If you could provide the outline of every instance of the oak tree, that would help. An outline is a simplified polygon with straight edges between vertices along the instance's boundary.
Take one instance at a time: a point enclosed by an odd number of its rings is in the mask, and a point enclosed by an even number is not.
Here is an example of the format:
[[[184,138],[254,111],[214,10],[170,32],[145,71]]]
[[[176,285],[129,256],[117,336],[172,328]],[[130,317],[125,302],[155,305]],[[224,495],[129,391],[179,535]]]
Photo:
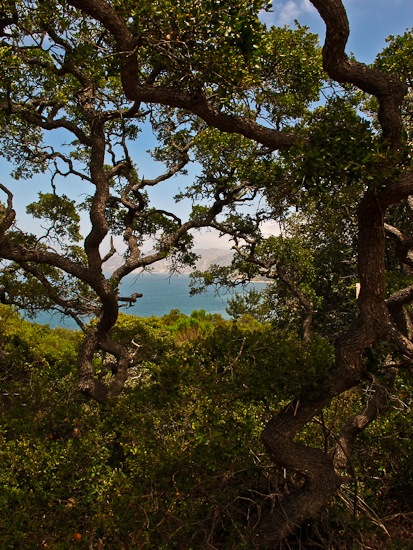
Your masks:
[[[233,237],[240,272],[266,274],[281,283],[279,289],[305,312],[304,337],[309,340],[318,299],[325,298],[330,312],[345,317],[334,323],[335,359],[323,386],[315,393],[303,386],[301,394],[268,421],[261,439],[275,464],[298,473],[303,479],[301,486],[264,511],[255,527],[259,545],[278,543],[325,507],[342,483],[349,481],[346,470],[356,436],[389,407],[389,398],[396,370],[410,365],[413,352],[410,306],[413,286],[403,286],[410,276],[412,243],[407,226],[397,227],[403,207],[408,213],[413,187],[411,160],[410,96],[411,72],[409,66],[392,61],[391,49],[408,48],[408,39],[395,39],[374,67],[366,66],[344,53],[350,28],[342,0],[311,0],[327,27],[322,52],[308,29],[268,29],[259,21],[259,11],[270,7],[264,2],[201,1],[133,2],[126,0],[78,0],[39,2],[25,0],[5,2],[2,30],[1,132],[3,156],[15,163],[15,177],[29,177],[34,173],[50,173],[51,192],[40,195],[38,202],[29,206],[30,213],[48,223],[41,238],[18,230],[12,192],[1,182],[5,200],[1,210],[0,255],[6,262],[2,276],[2,300],[24,306],[24,284],[44,308],[54,306],[75,316],[86,334],[78,358],[79,387],[100,402],[122,390],[134,357],[125,347],[108,337],[119,312],[119,283],[124,276],[172,253],[183,261],[191,261],[189,229],[211,226]],[[345,250],[352,279],[355,265],[360,289],[356,309],[344,298],[335,310],[316,274],[313,250],[306,244],[307,222],[319,208],[332,225],[324,251]],[[365,408],[345,421],[329,449],[310,448],[294,441],[296,435],[338,396],[369,385]],[[150,206],[148,189],[184,169],[192,157],[200,164],[200,176],[179,196],[192,198],[196,204],[185,223],[175,214]],[[144,124],[151,124],[159,143],[152,154],[167,166],[164,173],[150,180],[140,174],[131,148]],[[91,190],[84,205],[91,223],[82,247],[74,199],[58,190],[58,180],[77,177]],[[126,244],[123,263],[107,278],[103,266],[114,253],[109,236],[121,235]],[[262,223],[271,219],[286,221],[287,237],[262,237]],[[398,261],[406,275],[387,287],[388,245],[394,243],[392,266]],[[328,216],[335,202],[349,205],[349,225],[344,232],[336,216]],[[95,373],[94,358],[100,350],[114,357],[107,370]],[[387,343],[372,372],[367,356],[379,342]],[[154,253],[143,255],[141,248],[147,238],[155,239]],[[307,210],[304,223],[291,219],[291,209]],[[93,313],[97,322],[85,326],[80,316]],[[256,208],[253,214],[237,207],[252,201]],[[323,90],[326,95],[323,105],[313,108]],[[331,235],[340,228],[342,243]],[[60,138],[46,141],[49,134]]]

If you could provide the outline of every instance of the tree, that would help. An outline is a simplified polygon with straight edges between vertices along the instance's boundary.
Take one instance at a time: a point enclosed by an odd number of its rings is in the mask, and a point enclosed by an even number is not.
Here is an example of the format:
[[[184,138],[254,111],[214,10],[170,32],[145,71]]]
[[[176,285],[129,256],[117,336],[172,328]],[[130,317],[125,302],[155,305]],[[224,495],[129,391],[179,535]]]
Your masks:
[[[1,53],[5,71],[2,83],[2,155],[15,165],[14,178],[28,178],[37,173],[50,174],[51,192],[40,192],[38,202],[27,205],[27,213],[42,221],[44,233],[39,237],[17,229],[12,192],[1,183],[1,188],[7,199],[2,211],[1,257],[7,261],[1,276],[3,302],[16,305],[31,311],[53,308],[74,318],[86,335],[78,360],[79,388],[101,402],[121,391],[134,360],[125,347],[111,340],[108,335],[118,316],[119,302],[134,304],[140,293],[127,297],[118,296],[121,279],[137,268],[144,268],[169,255],[173,264],[192,263],[196,256],[190,251],[192,239],[189,230],[207,226],[228,205],[233,203],[242,186],[232,189],[217,190],[211,204],[194,209],[187,221],[182,221],[176,214],[151,206],[148,189],[184,171],[189,161],[194,137],[202,129],[198,120],[183,113],[151,105],[144,109],[139,101],[129,100],[122,91],[118,75],[118,57],[112,50],[110,37],[104,28],[79,11],[63,3],[50,2],[39,5],[25,1],[20,4],[10,3],[10,31],[4,35]],[[145,82],[152,88],[168,67],[173,79],[181,78],[179,63],[171,53],[168,40],[157,31],[152,38],[156,47],[146,43],[140,60]],[[140,176],[130,148],[144,124],[151,125],[160,143],[151,154],[166,165],[165,171],[153,180]],[[82,206],[59,190],[63,180],[73,182],[77,177],[91,193]],[[120,235],[124,240],[123,263],[107,278],[104,273],[104,265],[116,252],[113,239]],[[96,375],[93,359],[100,351],[112,356],[111,370],[104,369]],[[81,247],[79,207],[89,212],[90,224],[84,243]],[[153,253],[142,254],[141,247],[147,240],[153,243]],[[188,26],[187,15],[177,13],[177,24]],[[148,4],[149,13],[137,14],[137,21],[145,21],[154,8]],[[96,323],[86,326],[84,316],[96,316]],[[206,36],[213,34],[213,28],[206,27]],[[50,21],[55,18],[57,25],[51,26]],[[159,13],[165,18],[165,7]]]
[[[284,216],[300,204],[321,204],[324,211],[333,206],[332,196],[340,190],[357,216],[357,270],[360,287],[357,316],[343,329],[344,322],[335,323],[341,330],[335,338],[335,360],[323,386],[315,394],[303,387],[301,394],[266,423],[262,442],[273,462],[302,476],[304,484],[261,515],[256,538],[262,545],[278,543],[325,507],[343,481],[355,436],[388,407],[395,369],[411,364],[413,350],[409,305],[413,297],[412,286],[400,287],[401,277],[390,296],[386,288],[386,231],[396,243],[397,258],[409,271],[411,238],[386,220],[388,213],[406,202],[413,191],[409,125],[406,136],[404,115],[410,115],[405,100],[412,72],[392,63],[391,47],[374,68],[365,66],[344,54],[349,28],[342,0],[311,0],[327,26],[322,56],[323,74],[316,39],[305,29],[265,29],[258,19],[259,9],[269,9],[265,2],[154,2],[137,5],[128,1],[72,0],[65,2],[7,2],[2,42],[2,60],[7,66],[2,83],[2,155],[15,159],[19,176],[52,168],[52,185],[58,176],[76,175],[95,189],[86,205],[91,225],[82,250],[66,243],[78,237],[79,229],[71,197],[45,193],[29,211],[49,221],[43,240],[17,231],[11,191],[1,185],[7,199],[2,211],[0,253],[7,262],[3,275],[23,269],[25,280],[40,282],[49,308],[51,302],[77,316],[90,311],[91,298],[97,300],[97,323],[84,328],[85,338],[78,359],[79,387],[100,402],[122,390],[132,358],[128,350],[107,336],[117,319],[119,281],[136,267],[145,267],[173,250],[180,260],[189,261],[190,229],[209,225],[233,236],[239,262],[253,266],[247,275],[263,270],[278,279],[306,312],[305,337],[310,340],[317,281],[308,269],[314,262],[310,249],[306,250],[298,230],[291,230],[286,239],[262,240],[260,228],[263,221]],[[370,397],[362,411],[345,421],[330,453],[293,442],[296,435],[337,396],[364,383],[370,384]],[[150,208],[145,189],[185,168],[191,149],[204,171],[186,194],[198,202],[187,222],[183,223],[174,214]],[[167,172],[150,182],[139,176],[128,147],[145,119],[151,121],[160,143],[153,155],[166,163]],[[127,246],[125,262],[106,280],[102,267],[113,251],[101,255],[102,244],[110,232],[122,234]],[[54,130],[70,132],[70,147],[43,144],[43,133]],[[100,350],[113,355],[112,376],[103,369],[99,380],[92,361]],[[359,93],[374,99],[365,105],[375,114],[372,126],[360,117],[355,105]],[[252,216],[236,206],[255,198],[262,192],[268,202]],[[143,239],[159,234],[155,253],[145,257],[139,252]],[[331,86],[331,96],[323,107],[310,111],[328,78]],[[366,356],[384,341],[386,350],[376,358],[374,374]],[[15,297],[4,284],[4,301],[19,302],[20,290]],[[408,47],[408,38],[393,41],[392,48]],[[344,246],[353,245],[350,233]]]

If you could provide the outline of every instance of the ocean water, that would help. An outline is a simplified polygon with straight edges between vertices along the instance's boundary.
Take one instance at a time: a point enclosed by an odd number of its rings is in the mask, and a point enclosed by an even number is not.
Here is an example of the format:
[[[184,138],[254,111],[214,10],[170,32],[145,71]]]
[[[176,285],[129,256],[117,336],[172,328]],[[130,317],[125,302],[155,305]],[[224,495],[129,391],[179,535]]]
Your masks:
[[[212,289],[201,295],[189,296],[189,283],[190,279],[188,275],[178,275],[171,277],[167,274],[155,273],[145,273],[138,276],[134,274],[125,277],[121,284],[120,296],[129,296],[136,292],[144,295],[131,307],[121,307],[122,312],[142,317],[161,316],[168,313],[173,309],[178,309],[186,315],[190,315],[192,311],[202,309],[211,314],[219,314],[228,319],[226,308],[228,300],[234,293],[221,290],[218,294]],[[41,312],[35,321],[42,324],[48,324],[52,327],[59,326],[70,328],[77,328],[76,323],[70,318],[64,318],[56,314],[51,315]],[[242,292],[241,287],[237,292]]]
[[[194,310],[203,309],[208,313],[217,313],[228,317],[225,310],[228,299],[234,294],[221,291],[218,295],[212,289],[204,294],[191,296],[189,287],[190,277],[186,275],[169,276],[163,273],[146,273],[139,276],[131,274],[121,282],[120,296],[129,296],[135,292],[140,292],[144,296],[138,299],[133,307],[121,308],[124,312],[143,317],[152,316],[161,316],[168,313],[173,309],[178,309],[183,313],[188,315]]]

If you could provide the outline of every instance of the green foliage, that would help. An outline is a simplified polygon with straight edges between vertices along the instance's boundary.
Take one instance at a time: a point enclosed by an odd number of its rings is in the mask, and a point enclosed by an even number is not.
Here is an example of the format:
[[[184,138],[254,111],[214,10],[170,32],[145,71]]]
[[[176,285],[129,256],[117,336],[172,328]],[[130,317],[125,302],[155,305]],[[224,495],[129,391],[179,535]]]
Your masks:
[[[265,51],[263,71],[266,76],[262,90],[257,91],[258,105],[268,111],[272,120],[280,127],[294,119],[303,116],[311,103],[318,100],[322,82],[325,77],[322,70],[321,53],[317,35],[309,32],[308,28],[297,24],[297,29],[286,28],[272,28],[269,33],[269,38],[265,46]]]
[[[14,304],[26,313],[28,317],[34,317],[42,310],[54,311],[61,315],[66,315],[71,311],[78,316],[90,317],[94,312],[93,306],[96,302],[96,296],[87,284],[49,265],[36,265],[28,262],[23,270],[19,264],[8,262],[0,273],[0,291],[4,296],[6,303]],[[62,255],[84,264],[85,259],[83,250],[76,247],[62,245]],[[9,234],[11,240],[17,238],[23,242],[27,241],[27,235],[22,239],[21,233]],[[62,305],[56,303],[64,295],[67,301]],[[45,286],[48,287],[49,292],[45,292]]]
[[[23,321],[9,307],[1,306],[2,394],[1,398],[0,451],[0,521],[3,544],[7,547],[37,548],[45,544],[52,548],[86,548],[92,545],[102,548],[203,548],[207,543],[224,548],[252,548],[246,519],[260,504],[256,491],[272,492],[277,483],[294,487],[294,478],[286,479],[268,463],[259,440],[264,421],[297,392],[318,395],[326,381],[325,372],[331,360],[331,346],[320,337],[306,345],[293,334],[244,315],[236,323],[198,310],[188,317],[175,309],[161,319],[122,315],[112,335],[138,353],[130,382],[123,394],[103,407],[85,400],[75,389],[75,358],[81,335],[60,329],[53,330]],[[358,494],[372,506],[387,510],[406,493],[400,479],[410,476],[409,421],[400,400],[396,409],[365,434],[354,466],[360,476]],[[360,407],[359,399],[350,395],[331,405],[324,418],[333,433],[344,417]],[[306,428],[304,442],[323,445],[325,433],[317,423]],[[338,522],[337,532],[343,536],[347,516],[341,511],[341,520],[333,519],[340,502],[330,510],[331,521]],[[404,404],[411,398],[406,379],[400,381],[398,391]],[[404,452],[392,453],[396,443]],[[393,426],[397,426],[397,444],[394,438]]]
[[[412,30],[410,29],[400,36],[395,36],[391,35],[385,40],[389,45],[378,55],[375,61],[375,65],[382,70],[397,75],[406,79],[407,83],[411,86],[413,82],[413,63],[410,55],[413,50],[413,37]]]
[[[116,324],[111,331],[111,335],[115,341],[130,348],[134,353],[136,362],[145,361],[153,362],[158,361],[162,355],[167,354],[173,349],[174,345],[173,339],[168,329],[162,321],[158,317],[140,318],[121,313]]]
[[[56,369],[54,375],[58,378],[62,375],[67,373],[67,369],[75,366],[77,349],[81,339],[79,334],[62,328],[51,329],[46,325],[34,324],[24,320],[9,306],[0,305],[0,319],[1,337],[0,341],[2,357],[2,375],[14,385],[14,379],[17,385],[21,379],[28,380],[33,372],[37,371],[41,377],[42,369]]]
[[[169,84],[172,78],[180,80],[183,86],[196,86],[204,82],[206,86],[213,86],[225,92],[235,86],[241,88],[249,86],[258,72],[254,68],[263,36],[264,28],[257,17],[259,10],[268,8],[268,4],[262,1],[234,3],[217,1],[209,2],[178,0],[165,2],[141,3],[139,7],[130,2],[116,2],[119,11],[127,16],[131,30],[138,35],[143,37],[144,46],[140,52],[144,66],[169,67],[170,72],[165,74],[163,84]],[[228,61],[224,71],[222,65],[223,54]],[[191,52],[190,60],[188,56],[188,48]]]
[[[412,28],[400,36],[389,36],[387,40],[388,45],[377,57],[375,61],[375,66],[384,72],[394,74],[403,79],[408,86],[408,92],[405,97],[402,107],[402,112],[405,131],[405,146],[401,160],[406,165],[411,165],[412,159],[413,133],[413,128],[411,115],[413,107],[413,64],[412,60],[413,48],[413,35]],[[371,112],[372,110],[377,117],[377,102],[368,99],[366,103]]]
[[[320,201],[320,209],[324,202],[324,196],[339,191],[347,186],[360,193],[367,184],[369,179],[374,180],[380,173],[379,162],[381,158],[379,151],[375,152],[373,138],[369,122],[359,117],[354,99],[345,97],[333,97],[327,101],[325,105],[316,109],[303,120],[302,132],[304,137],[310,141],[310,147],[303,150],[301,146],[291,149],[283,155],[286,169],[291,171],[291,176],[296,180],[297,190],[304,189]]]
[[[263,292],[253,288],[243,293],[236,293],[234,297],[229,298],[226,311],[230,317],[236,320],[241,318],[245,315],[249,315],[259,321],[269,321],[273,315],[273,312],[265,298]]]
[[[1,477],[2,493],[1,520],[3,541],[9,546],[18,545],[35,548],[44,540],[52,547],[73,544],[75,534],[80,533],[85,544],[101,544],[106,548],[115,548],[121,542],[129,547],[164,548],[180,545],[202,547],[206,537],[230,545],[231,536],[236,537],[234,526],[243,531],[237,499],[242,491],[261,476],[265,458],[258,449],[266,400],[273,402],[280,381],[291,377],[291,357],[300,365],[307,354],[293,338],[284,341],[275,360],[272,347],[282,343],[272,328],[245,319],[238,325],[200,311],[188,317],[174,311],[163,319],[138,319],[124,315],[115,329],[117,338],[139,343],[140,361],[133,382],[124,394],[105,408],[84,401],[74,390],[73,370],[75,347],[71,333],[56,331],[21,322],[15,314],[4,307],[4,314],[9,315],[7,339],[15,341],[14,364],[24,356],[26,378],[20,378],[18,386],[11,378],[3,378],[7,388],[14,389],[3,403],[1,460],[3,465]],[[4,350],[12,362],[8,343],[4,341]],[[53,351],[57,339],[60,347]],[[64,353],[65,346],[73,355]],[[270,344],[269,335],[275,333]],[[41,354],[41,365],[36,359]]]
[[[59,195],[52,193],[45,193],[39,192],[39,198],[38,202],[29,204],[26,209],[27,213],[32,215],[35,218],[49,221],[48,235],[52,238],[62,239],[66,238],[76,242],[80,241],[82,237],[80,234],[80,217],[77,211],[75,201],[70,199],[65,195]]]
[[[412,384],[412,375],[403,373],[397,380],[393,401],[393,408],[378,422],[373,424],[366,432],[361,435],[360,449],[356,453],[357,466],[365,468],[366,475],[362,482],[365,495],[369,503],[381,513],[398,506],[409,505],[409,496],[413,490],[413,463],[412,458],[413,446],[411,410],[412,396],[411,390]]]
[[[116,292],[121,277],[146,261],[138,249],[150,238],[157,258],[168,256],[174,264],[194,264],[193,236],[183,234],[185,228],[210,224],[232,237],[239,254],[230,267],[215,266],[201,277],[200,289],[212,283],[235,287],[234,272],[245,282],[266,271],[273,281],[261,295],[255,290],[230,301],[231,322],[199,311],[188,317],[175,310],[161,319],[139,319],[121,315],[109,336],[130,352],[130,375],[124,392],[101,407],[76,392],[76,360],[81,340],[80,335],[27,323],[6,307],[0,307],[0,377],[2,383],[0,445],[0,535],[6,548],[218,548],[251,548],[253,544],[246,522],[270,495],[296,488],[302,482],[293,476],[279,475],[265,457],[259,438],[265,421],[294,397],[311,401],[324,396],[334,358],[330,338],[355,315],[355,232],[357,203],[365,189],[380,190],[384,180],[411,161],[411,88],[403,108],[406,131],[405,148],[395,157],[380,144],[374,102],[364,104],[373,121],[360,117],[360,101],[354,90],[331,87],[329,99],[320,107],[320,89],[325,81],[318,39],[305,28],[266,29],[259,19],[259,11],[271,9],[268,1],[198,0],[111,1],[136,38],[129,51],[116,51],[111,34],[99,23],[61,0],[5,2],[4,11],[19,14],[11,32],[3,33],[0,54],[0,155],[14,164],[13,178],[30,178],[37,173],[48,173],[53,193],[39,193],[39,200],[27,206],[27,213],[47,225],[41,238],[10,227],[2,243],[5,261],[0,276],[1,300],[31,311],[54,308],[79,315],[99,312],[102,328],[116,318]],[[411,476],[410,416],[404,412],[411,400],[407,377],[398,379],[398,406],[364,436],[353,466],[362,499],[384,512],[408,506],[399,477]],[[149,188],[183,170],[188,161],[195,160],[203,171],[176,199],[190,198],[194,203],[189,223],[150,204]],[[330,450],[347,418],[364,407],[365,399],[351,391],[302,432],[301,441]],[[238,135],[204,126],[218,117],[218,126],[238,130],[235,115],[245,116],[244,122],[284,131],[287,144],[296,136],[295,146],[275,152]],[[151,124],[157,140],[151,156],[164,164],[166,172],[150,181],[140,176],[129,147],[146,124]],[[375,65],[412,83],[412,36],[393,37]],[[92,186],[96,194],[83,201],[93,226],[82,250],[75,244],[81,240],[78,202],[56,191],[67,176]],[[108,282],[101,270],[103,241],[111,233],[126,241],[125,263]],[[135,89],[152,90],[160,104],[144,111],[125,94],[128,77],[124,64],[136,60]],[[315,309],[313,324],[316,333],[308,343],[298,338],[304,308],[300,293]],[[397,290],[412,280],[399,270],[394,249],[387,257],[389,291]],[[386,348],[366,352],[363,359],[371,374],[378,377]],[[114,366],[112,355],[103,353],[91,361],[100,379]],[[93,354],[108,335],[98,330],[85,347]],[[263,225],[269,221],[280,223],[280,235],[264,237]],[[402,209],[390,213],[408,229]],[[168,105],[189,105],[189,111],[173,111]],[[102,300],[102,310],[95,308],[97,294]]]

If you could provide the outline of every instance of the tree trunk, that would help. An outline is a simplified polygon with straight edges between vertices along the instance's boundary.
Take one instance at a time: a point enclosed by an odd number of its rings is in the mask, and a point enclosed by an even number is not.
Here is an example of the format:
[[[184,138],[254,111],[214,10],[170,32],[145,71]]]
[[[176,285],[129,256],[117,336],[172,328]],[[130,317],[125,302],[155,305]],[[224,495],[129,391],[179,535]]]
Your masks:
[[[269,456],[278,465],[301,474],[304,480],[302,487],[297,491],[287,495],[272,509],[264,512],[257,526],[257,542],[262,545],[278,543],[294,532],[301,525],[326,507],[340,485],[342,481],[334,466],[333,457],[322,451],[295,443],[293,440],[297,433],[329,404],[333,398],[358,385],[367,375],[363,368],[362,353],[377,340],[389,337],[392,329],[391,319],[385,303],[385,280],[384,257],[385,248],[384,215],[385,208],[381,205],[375,193],[367,192],[361,201],[358,214],[359,224],[359,274],[361,286],[359,298],[360,315],[352,324],[347,331],[338,337],[336,343],[336,357],[330,379],[326,384],[324,395],[315,400],[304,393],[301,398],[291,403],[268,423],[263,433],[262,439]],[[350,452],[350,442],[354,437],[345,439],[348,444],[347,452]]]

